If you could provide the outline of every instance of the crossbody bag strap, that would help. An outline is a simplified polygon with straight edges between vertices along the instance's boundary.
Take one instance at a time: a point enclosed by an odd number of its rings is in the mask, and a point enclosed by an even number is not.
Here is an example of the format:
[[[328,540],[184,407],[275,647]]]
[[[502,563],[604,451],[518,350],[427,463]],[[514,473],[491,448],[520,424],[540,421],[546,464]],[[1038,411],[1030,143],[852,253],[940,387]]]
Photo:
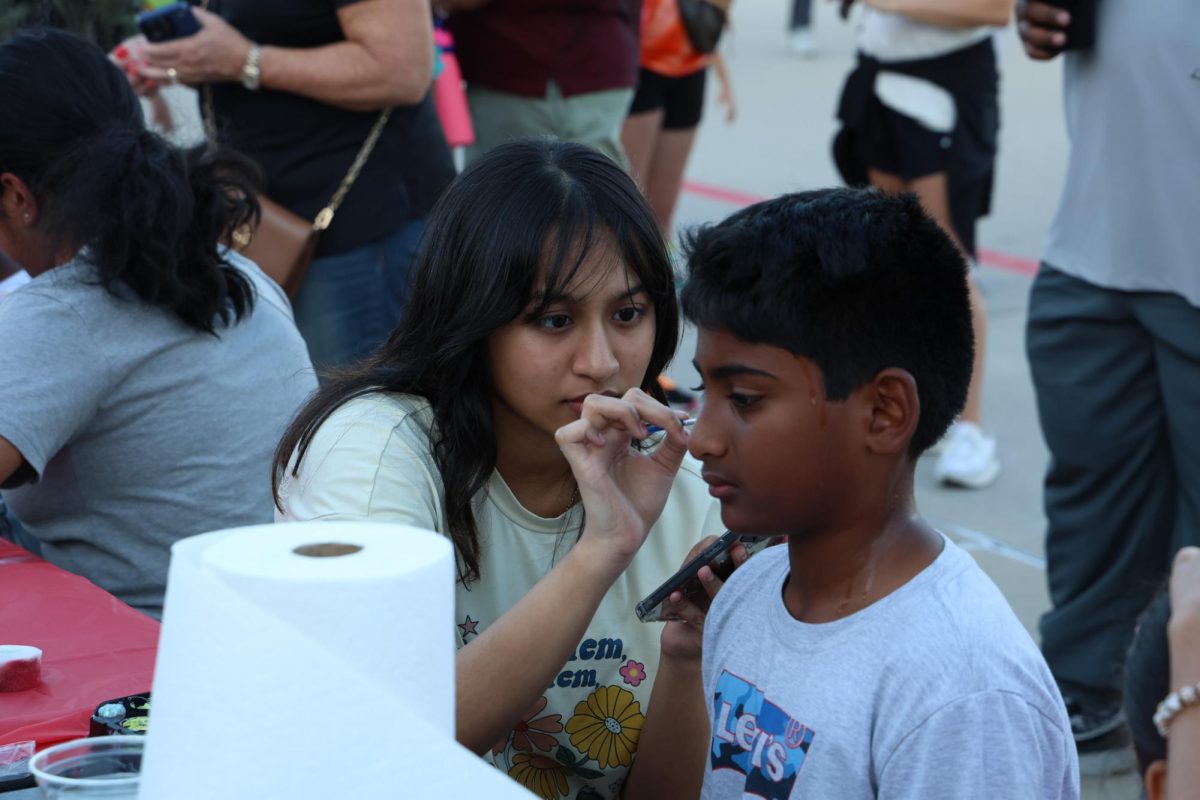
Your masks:
[[[332,222],[335,214],[354,184],[376,145],[390,117],[392,108],[385,108],[380,113],[350,167],[330,199],[313,220],[313,229],[318,232],[326,230]],[[216,146],[218,141],[212,93],[210,84],[204,84],[202,88],[203,102],[202,114],[207,138],[211,146]],[[208,11],[209,0],[203,0],[201,7]]]

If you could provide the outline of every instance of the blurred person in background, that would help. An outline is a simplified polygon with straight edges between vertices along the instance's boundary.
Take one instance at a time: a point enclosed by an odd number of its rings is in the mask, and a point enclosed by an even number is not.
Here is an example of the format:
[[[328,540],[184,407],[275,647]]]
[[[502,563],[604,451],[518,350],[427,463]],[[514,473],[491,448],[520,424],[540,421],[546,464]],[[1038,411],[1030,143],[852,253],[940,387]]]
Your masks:
[[[621,137],[631,169],[654,213],[664,237],[671,247],[673,218],[688,160],[703,112],[707,72],[710,62],[719,82],[718,102],[726,109],[725,120],[732,123],[736,116],[736,105],[726,65],[718,53],[710,55],[697,51],[687,36],[676,0],[645,0],[642,7],[640,66],[636,91],[622,128]]]
[[[269,478],[271,452],[288,421],[317,383],[283,291],[252,264],[218,244],[253,215],[254,166],[242,157],[216,150],[182,152],[145,129],[141,105],[122,74],[97,47],[63,32],[33,29],[0,44],[0,250],[33,278],[0,301],[0,489],[4,500],[49,561],[80,575],[151,616],[161,613],[170,545],[180,538],[216,529],[269,522],[272,518]]]
[[[816,56],[819,51],[812,29],[812,6],[813,0],[791,0],[791,9],[788,30],[788,47],[789,51],[801,57],[810,58]]]
[[[383,131],[330,226],[321,236],[315,257],[293,303],[298,324],[318,368],[344,366],[376,348],[394,327],[406,303],[409,270],[429,208],[454,176],[453,164],[429,93],[434,49],[429,5],[423,0],[212,0],[193,10],[202,28],[195,35],[145,47],[143,76],[160,84],[172,82],[211,87],[215,122],[221,143],[240,149],[263,167],[268,197],[308,221],[331,199],[385,108],[394,107]]]
[[[1030,296],[1026,342],[1042,430],[1051,458],[1045,481],[1047,576],[1052,607],[1039,622],[1043,650],[1067,702],[1084,774],[1101,774],[1132,768],[1121,704],[1121,666],[1136,620],[1167,573],[1172,557],[1182,546],[1200,543],[1200,240],[1200,34],[1200,5],[1192,0],[1165,0],[1152,6],[1132,0],[1102,0],[1090,16],[1084,3],[1071,10],[1032,0],[1019,8],[1019,27],[1028,55],[1046,61],[1064,53],[1063,88],[1070,151],[1065,183]],[[1091,17],[1091,30],[1079,24]]]
[[[858,31],[859,64],[847,79],[838,111],[843,127],[834,146],[839,169],[851,185],[869,183],[888,192],[914,191],[924,207],[973,262],[976,256],[976,221],[989,211],[999,128],[998,75],[993,38],[995,27],[1008,23],[1015,0],[863,0]],[[982,394],[987,322],[984,301],[973,274],[969,277],[976,359],[965,408],[944,439],[934,472],[940,482],[969,489],[991,485],[1001,471],[994,438],[983,429]],[[842,2],[843,15],[854,0]]]
[[[621,142],[621,129],[637,79],[640,0],[572,0],[566,3],[543,0],[435,0],[435,7],[448,15],[448,26],[454,35],[458,60],[464,77],[477,141],[465,151],[467,164],[506,139],[546,134],[594,146],[623,166],[628,166]]]

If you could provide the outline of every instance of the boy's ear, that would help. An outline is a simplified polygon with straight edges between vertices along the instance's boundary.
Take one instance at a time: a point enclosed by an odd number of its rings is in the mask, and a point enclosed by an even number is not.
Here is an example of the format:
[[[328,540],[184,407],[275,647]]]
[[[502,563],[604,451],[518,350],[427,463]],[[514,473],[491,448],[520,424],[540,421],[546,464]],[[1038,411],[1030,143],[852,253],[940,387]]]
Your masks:
[[[868,415],[866,437],[867,447],[874,453],[880,455],[892,455],[906,451],[918,425],[920,414],[920,404],[916,381],[910,373],[900,368],[889,368],[880,372],[863,390]]]

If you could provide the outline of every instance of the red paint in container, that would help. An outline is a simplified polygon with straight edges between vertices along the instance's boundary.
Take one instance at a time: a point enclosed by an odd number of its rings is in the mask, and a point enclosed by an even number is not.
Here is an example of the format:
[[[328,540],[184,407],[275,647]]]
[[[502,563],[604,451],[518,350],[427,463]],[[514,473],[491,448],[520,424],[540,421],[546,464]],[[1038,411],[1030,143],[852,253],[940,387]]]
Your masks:
[[[20,692],[35,688],[41,684],[42,652],[39,648],[23,645],[0,645],[0,692]]]

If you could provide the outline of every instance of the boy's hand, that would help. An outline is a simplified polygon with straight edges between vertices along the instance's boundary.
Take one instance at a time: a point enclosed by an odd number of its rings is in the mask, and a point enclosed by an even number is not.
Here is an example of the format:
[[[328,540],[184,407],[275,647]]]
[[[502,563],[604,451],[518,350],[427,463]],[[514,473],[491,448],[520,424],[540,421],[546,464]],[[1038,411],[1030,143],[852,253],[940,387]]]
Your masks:
[[[687,447],[687,432],[681,423],[687,412],[674,411],[638,389],[632,389],[621,398],[590,394],[584,401],[580,419],[556,431],[556,439],[574,474],[586,514],[584,531],[576,547],[591,551],[591,561],[619,575],[636,554],[662,510]],[[640,452],[630,445],[633,440],[647,438],[646,422],[656,424],[665,430],[663,440],[648,452]]]
[[[1062,8],[1037,0],[1025,0],[1019,4],[1017,12],[1018,28],[1027,55],[1036,60],[1050,60],[1061,53],[1067,39],[1066,30],[1070,23],[1070,13]]]
[[[724,582],[706,565],[699,570],[698,577],[709,599],[702,607],[688,600],[683,592],[675,591],[664,603],[664,611],[680,618],[680,620],[667,622],[662,635],[661,644],[663,657],[687,661],[697,661],[701,658],[703,628],[708,609]],[[750,557],[744,545],[738,543],[730,552],[735,571]],[[715,535],[705,538],[692,548],[683,563],[687,563],[715,540]]]

